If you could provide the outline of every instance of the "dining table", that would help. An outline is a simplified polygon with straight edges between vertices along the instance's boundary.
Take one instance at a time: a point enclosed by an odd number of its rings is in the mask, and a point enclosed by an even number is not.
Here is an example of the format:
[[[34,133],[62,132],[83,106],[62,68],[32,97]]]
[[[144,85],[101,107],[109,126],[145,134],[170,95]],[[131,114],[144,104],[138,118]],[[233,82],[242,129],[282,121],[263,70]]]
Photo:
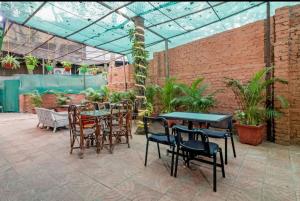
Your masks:
[[[187,121],[188,123],[188,128],[189,130],[193,129],[193,124],[194,122],[207,124],[210,123],[220,123],[224,121],[228,121],[229,125],[228,128],[230,133],[231,132],[232,134],[232,117],[234,117],[230,114],[209,113],[205,113],[187,112],[169,112],[171,113],[160,114],[159,117],[162,117],[168,120],[178,120]],[[212,164],[212,162],[206,160],[200,159],[194,159],[205,163]],[[193,138],[190,134],[189,137],[188,135],[189,140]],[[167,150],[170,154],[171,150]]]
[[[99,141],[99,137],[101,134],[101,121],[106,121],[111,114],[111,111],[108,109],[103,109],[99,110],[85,111],[80,112],[80,115],[85,116],[89,118],[94,120],[95,122],[96,129],[95,133],[96,137],[96,143],[97,153],[99,153],[101,148],[101,145]],[[109,136],[109,151],[112,152],[112,138],[113,137]],[[83,141],[83,133],[81,133],[81,136],[80,141]]]

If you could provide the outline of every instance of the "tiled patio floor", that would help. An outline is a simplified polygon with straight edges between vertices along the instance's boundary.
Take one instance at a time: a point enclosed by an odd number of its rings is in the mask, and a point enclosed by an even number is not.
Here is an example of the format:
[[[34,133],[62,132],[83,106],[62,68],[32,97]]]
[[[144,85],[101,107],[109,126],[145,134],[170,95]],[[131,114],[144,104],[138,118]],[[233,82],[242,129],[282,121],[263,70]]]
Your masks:
[[[0,114],[0,201],[81,201],[142,200],[176,201],[235,200],[251,200],[290,201],[300,199],[300,147],[294,146],[287,147],[269,143],[265,143],[256,147],[241,144],[236,141],[237,158],[233,158],[231,149],[229,149],[229,164],[225,167],[226,179],[220,177],[222,172],[218,171],[218,192],[214,193],[212,189],[212,175],[211,166],[203,165],[199,166],[191,165],[191,169],[185,168],[180,164],[177,178],[169,177],[170,158],[163,149],[162,160],[158,159],[155,143],[150,145],[148,167],[143,166],[145,147],[145,136],[134,135],[129,150],[126,145],[118,145],[115,149],[113,155],[104,149],[97,155],[94,149],[87,150],[84,159],[79,159],[77,150],[70,156],[69,151],[69,134],[67,129],[61,130],[54,134],[50,131],[35,128],[37,121],[35,115],[27,114]],[[224,144],[220,140],[218,144]]]

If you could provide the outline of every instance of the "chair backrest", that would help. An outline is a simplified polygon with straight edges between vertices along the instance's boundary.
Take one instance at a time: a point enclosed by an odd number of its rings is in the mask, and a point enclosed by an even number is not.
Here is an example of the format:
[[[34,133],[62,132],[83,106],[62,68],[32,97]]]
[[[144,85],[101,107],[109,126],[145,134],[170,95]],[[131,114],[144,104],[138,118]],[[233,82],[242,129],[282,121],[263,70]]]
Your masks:
[[[147,139],[149,136],[149,134],[156,135],[166,135],[169,142],[170,142],[170,137],[168,124],[166,119],[162,117],[151,117],[145,116],[143,117],[144,125],[144,129]]]
[[[75,105],[70,105],[68,108],[68,113],[69,125],[71,132],[74,132],[79,131],[80,117],[80,112],[79,108]]]
[[[203,131],[199,129],[194,129],[190,130],[183,127],[178,126],[174,126],[175,131],[176,135],[175,139],[176,139],[177,146],[181,146],[185,141],[182,136],[182,134],[186,134],[189,136],[189,140],[187,141],[199,141],[201,146],[197,147],[197,150],[202,152],[203,153],[208,154],[210,153],[209,140],[208,135]]]
[[[82,108],[81,107],[81,111],[94,111],[96,108],[95,103],[91,102],[85,102]]]

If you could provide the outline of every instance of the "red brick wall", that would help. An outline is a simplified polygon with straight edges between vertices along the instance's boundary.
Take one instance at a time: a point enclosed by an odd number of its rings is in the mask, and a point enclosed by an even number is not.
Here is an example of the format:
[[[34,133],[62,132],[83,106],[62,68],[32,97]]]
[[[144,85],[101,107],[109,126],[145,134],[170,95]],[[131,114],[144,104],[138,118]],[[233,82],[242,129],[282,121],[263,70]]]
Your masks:
[[[30,98],[28,95],[24,95],[22,93],[19,97],[19,104],[20,112],[32,112],[32,108],[34,108],[31,103]],[[57,103],[56,98],[54,94],[44,94],[42,97],[43,104],[42,107],[45,108],[50,108],[50,109],[54,108],[58,106]],[[71,97],[71,104],[78,104],[83,100],[85,99],[85,95],[81,94],[67,94],[65,95]]]
[[[283,95],[288,98],[290,105],[289,109],[285,109],[285,115],[280,119],[276,120],[276,142],[282,144],[300,143],[300,90],[299,91],[300,83],[300,56],[299,52],[300,48],[300,6],[296,6],[292,7],[286,7],[276,10],[275,17],[275,38],[274,49],[275,71],[275,75],[282,77],[289,81],[288,87],[283,87],[279,85],[275,85],[275,95]],[[275,105],[279,105],[277,101]]]
[[[125,91],[125,78],[126,76],[127,88],[130,89],[134,87],[133,69],[132,65],[127,65],[124,67],[125,66],[115,67],[110,67],[108,70],[108,87],[109,87],[111,91]]]
[[[224,89],[224,92],[216,95],[218,102],[214,110],[226,112],[232,112],[237,106],[232,92],[224,86],[224,77],[233,77],[242,80],[246,80],[256,71],[264,67],[264,22],[260,21],[245,26],[218,34],[177,47],[169,50],[168,54],[170,70],[170,77],[176,77],[178,81],[185,83],[190,83],[198,77],[204,77],[206,82],[210,84],[210,91],[213,91],[217,89]],[[162,84],[166,73],[164,66],[164,53],[161,52],[154,55],[154,59],[151,63],[149,72],[151,81],[158,84]]]

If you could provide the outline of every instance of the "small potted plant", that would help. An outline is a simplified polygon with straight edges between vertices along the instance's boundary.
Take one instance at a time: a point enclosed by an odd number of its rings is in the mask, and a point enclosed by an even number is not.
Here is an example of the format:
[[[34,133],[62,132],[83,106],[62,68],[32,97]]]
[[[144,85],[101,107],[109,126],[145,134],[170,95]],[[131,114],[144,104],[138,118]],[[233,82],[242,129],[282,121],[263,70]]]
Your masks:
[[[52,72],[54,67],[53,66],[51,61],[49,59],[46,64],[46,68],[48,72]]]
[[[239,121],[235,124],[239,138],[239,141],[246,144],[255,145],[262,143],[264,137],[265,129],[265,123],[267,119],[275,118],[280,117],[281,113],[278,109],[265,106],[266,96],[266,88],[276,82],[287,84],[287,81],[279,78],[271,78],[267,80],[265,78],[266,74],[273,68],[266,68],[257,72],[248,82],[243,84],[238,80],[231,78],[224,78],[226,79],[225,83],[234,93],[240,108],[236,113],[235,118]],[[287,107],[288,103],[284,97],[280,96],[276,96],[280,103],[283,108]]]
[[[35,107],[41,107],[43,102],[42,103],[42,98],[38,91],[36,89],[35,91],[29,94],[30,98],[30,101],[33,107],[32,109],[32,113],[36,114],[36,112],[34,108]]]
[[[72,64],[71,63],[67,61],[63,61],[62,63],[64,68],[66,72],[69,72],[71,70]]]
[[[88,65],[86,64],[82,64],[79,69],[80,73],[84,74],[88,72]]]
[[[15,69],[20,68],[20,62],[13,56],[9,54],[6,55],[6,56],[2,58],[1,63],[3,68],[8,69]]]
[[[71,99],[68,95],[67,97],[64,93],[57,93],[55,94],[56,96],[58,107],[56,109],[57,112],[67,111],[69,109],[66,107],[62,107],[68,105],[70,103]]]
[[[30,74],[31,73],[32,73],[35,68],[36,67],[38,63],[38,59],[30,54],[26,56],[25,55],[25,60],[26,66]]]

